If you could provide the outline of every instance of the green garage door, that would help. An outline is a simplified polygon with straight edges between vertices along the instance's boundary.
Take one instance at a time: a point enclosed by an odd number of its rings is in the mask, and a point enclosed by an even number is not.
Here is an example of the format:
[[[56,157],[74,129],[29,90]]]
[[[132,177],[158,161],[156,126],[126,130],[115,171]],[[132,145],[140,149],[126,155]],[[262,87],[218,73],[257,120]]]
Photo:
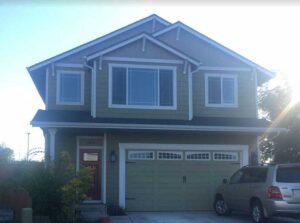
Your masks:
[[[137,150],[130,150],[126,152],[126,209],[129,211],[181,211],[204,210],[211,210],[215,188],[220,184],[223,178],[228,178],[235,171],[240,168],[240,152],[226,151],[183,151]]]

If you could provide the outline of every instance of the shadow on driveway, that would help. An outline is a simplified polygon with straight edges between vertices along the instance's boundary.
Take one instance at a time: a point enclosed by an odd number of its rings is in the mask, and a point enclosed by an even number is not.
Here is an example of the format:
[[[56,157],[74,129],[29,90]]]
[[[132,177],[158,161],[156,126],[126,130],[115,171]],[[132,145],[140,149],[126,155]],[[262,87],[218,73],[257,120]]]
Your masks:
[[[249,215],[238,213],[234,213],[230,216],[226,217],[222,217],[218,216],[213,212],[205,211],[199,212],[129,212],[127,216],[111,217],[113,223],[201,223],[244,223],[250,223],[252,222]],[[273,218],[269,223],[299,223],[300,221],[292,219],[284,218]]]

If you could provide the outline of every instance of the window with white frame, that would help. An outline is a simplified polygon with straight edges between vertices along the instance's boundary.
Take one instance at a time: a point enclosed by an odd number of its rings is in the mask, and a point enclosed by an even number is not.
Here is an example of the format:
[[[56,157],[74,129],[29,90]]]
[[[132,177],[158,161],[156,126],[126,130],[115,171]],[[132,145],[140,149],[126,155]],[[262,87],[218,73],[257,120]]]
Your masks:
[[[161,151],[157,152],[157,159],[160,160],[182,160],[183,158],[183,152],[171,151]]]
[[[82,105],[83,103],[84,93],[84,72],[78,71],[58,71],[57,76],[57,103],[60,104],[78,105]]]
[[[238,159],[238,152],[214,152],[213,155],[213,159],[217,161],[237,161]]]
[[[208,160],[212,159],[210,157],[210,153],[208,152],[200,152],[196,151],[194,152],[186,152],[185,155],[185,159],[188,160]]]
[[[237,94],[238,96],[237,87],[237,77],[236,75],[224,74],[206,74],[205,79],[205,98],[206,106],[227,107],[237,107],[238,103],[238,99]]]
[[[160,108],[173,109],[176,105],[176,94],[175,67],[158,67],[148,66],[126,65],[118,65],[112,64],[110,67],[110,105],[120,107],[145,108]]]
[[[129,151],[128,154],[128,160],[154,160],[154,152],[152,151]]]

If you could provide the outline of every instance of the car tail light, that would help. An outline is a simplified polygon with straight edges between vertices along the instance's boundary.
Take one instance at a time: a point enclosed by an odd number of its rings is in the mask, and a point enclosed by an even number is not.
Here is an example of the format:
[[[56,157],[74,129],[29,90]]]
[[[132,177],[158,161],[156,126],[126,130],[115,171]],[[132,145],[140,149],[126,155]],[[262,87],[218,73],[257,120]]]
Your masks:
[[[275,186],[270,186],[269,188],[268,186],[267,193],[267,197],[270,199],[278,199],[282,200],[282,198],[283,198],[279,188]]]

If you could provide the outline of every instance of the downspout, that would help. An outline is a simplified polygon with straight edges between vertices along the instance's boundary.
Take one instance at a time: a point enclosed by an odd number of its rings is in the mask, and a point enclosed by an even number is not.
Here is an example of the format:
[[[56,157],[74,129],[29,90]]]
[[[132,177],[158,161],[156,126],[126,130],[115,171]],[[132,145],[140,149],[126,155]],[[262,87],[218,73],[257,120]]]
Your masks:
[[[94,78],[94,73],[95,71],[93,66],[88,65],[87,60],[86,56],[85,58],[84,56],[84,61],[83,65],[86,69],[87,68],[91,70],[91,77],[92,75],[91,82],[91,116],[95,118],[95,114],[94,110],[96,109],[94,109],[95,107],[93,98],[95,97],[94,92],[94,82],[93,84]]]

